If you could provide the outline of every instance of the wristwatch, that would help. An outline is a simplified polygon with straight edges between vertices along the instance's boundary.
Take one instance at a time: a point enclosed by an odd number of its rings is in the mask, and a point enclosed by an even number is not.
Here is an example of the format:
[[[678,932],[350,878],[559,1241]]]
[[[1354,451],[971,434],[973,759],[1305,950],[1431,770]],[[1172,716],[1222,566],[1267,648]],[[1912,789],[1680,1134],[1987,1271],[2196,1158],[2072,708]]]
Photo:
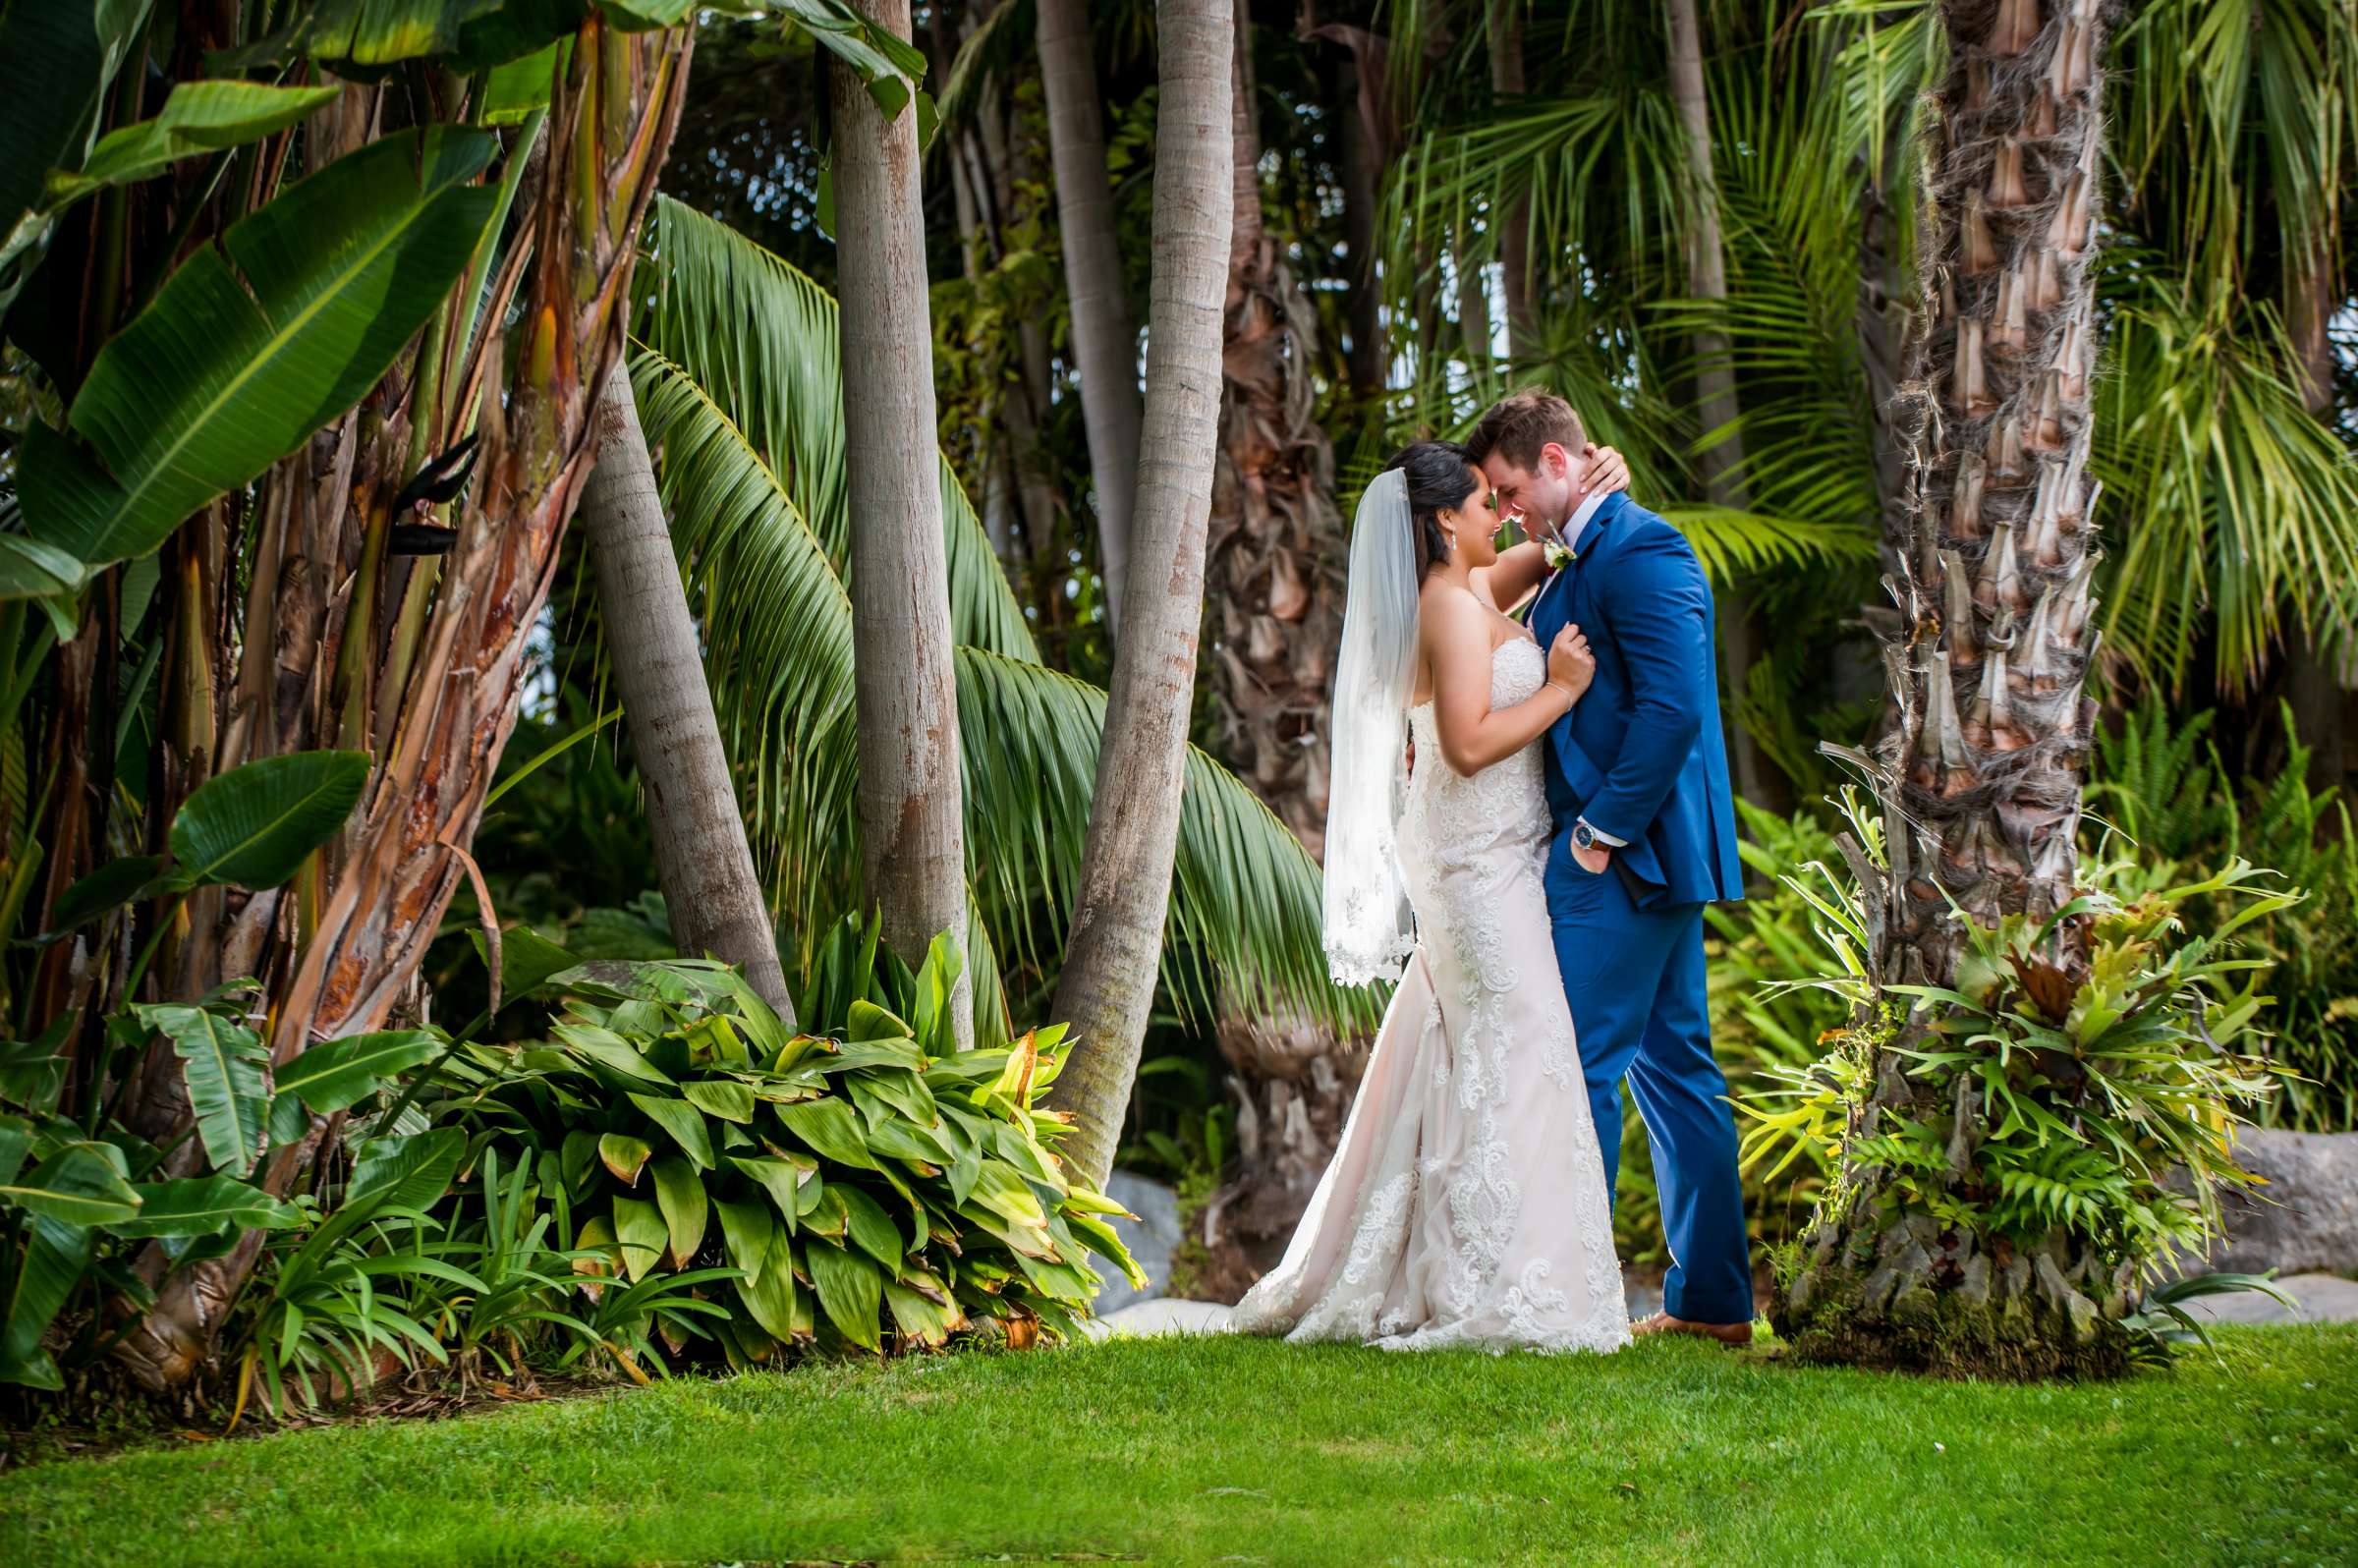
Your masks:
[[[1599,847],[1599,841],[1592,826],[1583,818],[1576,821],[1571,831],[1571,839],[1573,844],[1583,851],[1592,851]]]

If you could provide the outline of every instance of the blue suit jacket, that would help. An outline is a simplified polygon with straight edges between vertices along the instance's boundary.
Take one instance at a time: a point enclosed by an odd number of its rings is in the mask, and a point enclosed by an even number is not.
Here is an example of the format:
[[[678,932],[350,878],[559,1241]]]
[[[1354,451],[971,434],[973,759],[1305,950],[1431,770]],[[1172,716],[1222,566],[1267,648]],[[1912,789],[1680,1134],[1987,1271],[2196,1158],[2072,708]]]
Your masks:
[[[1740,900],[1743,884],[1717,694],[1714,605],[1706,577],[1685,537],[1664,520],[1615,493],[1592,515],[1578,557],[1544,586],[1529,619],[1543,647],[1568,623],[1579,625],[1590,640],[1597,663],[1594,682],[1573,710],[1546,733],[1545,782],[1557,835],[1550,858],[1568,862],[1568,828],[1581,816],[1600,832],[1628,841],[1613,857],[1638,908]]]

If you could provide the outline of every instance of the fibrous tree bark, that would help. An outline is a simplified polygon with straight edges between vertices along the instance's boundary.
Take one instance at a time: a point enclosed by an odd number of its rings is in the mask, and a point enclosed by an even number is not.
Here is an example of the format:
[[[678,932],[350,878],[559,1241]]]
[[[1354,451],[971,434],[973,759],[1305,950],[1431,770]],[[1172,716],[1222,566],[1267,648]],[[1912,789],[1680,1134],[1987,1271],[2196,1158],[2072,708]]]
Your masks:
[[[1081,1172],[1100,1182],[1109,1170],[1135,1077],[1157,976],[1176,844],[1203,607],[1205,556],[1220,407],[1223,297],[1231,228],[1232,0],[1161,0],[1157,8],[1160,86],[1156,135],[1152,271],[1143,430],[1130,561],[1135,593],[1117,649],[1072,927],[1053,1011],[1075,1033],[1072,1056],[1050,1091],[1049,1105],[1074,1119],[1063,1154]]]
[[[1518,197],[1502,204],[1494,216],[1499,226],[1498,245],[1503,276],[1503,292],[1510,357],[1518,364],[1536,359],[1540,351],[1539,321],[1533,300],[1531,216],[1528,199]],[[1528,89],[1524,62],[1525,14],[1530,0],[1489,0],[1488,37],[1492,92],[1502,99],[1520,98]]]
[[[759,996],[791,1023],[793,1011],[704,673],[697,629],[680,578],[627,367],[618,357],[608,373],[595,420],[593,463],[581,494],[580,523],[596,577],[606,644],[622,702],[676,947],[690,957],[713,957],[736,966]]]
[[[1061,245],[1072,323],[1073,351],[1089,448],[1107,615],[1118,639],[1139,448],[1141,412],[1137,378],[1137,338],[1126,298],[1102,127],[1100,101],[1087,0],[1037,0],[1039,41],[1056,188]]]
[[[942,510],[933,457],[937,442],[918,136],[913,102],[887,120],[858,72],[838,62],[830,66],[840,269],[839,289],[847,474],[859,525],[852,532],[851,565],[865,885],[881,916],[886,944],[914,965],[942,931],[963,946],[967,909],[957,709]],[[905,39],[912,29],[909,0],[860,0],[862,14]],[[962,974],[952,1004],[959,1040],[972,1040],[971,981]]]
[[[2100,168],[2104,0],[1945,0],[1951,66],[1935,98],[1923,240],[1926,304],[1911,322],[1910,380],[1902,395],[1913,449],[1910,495],[1891,545],[1901,631],[1885,647],[1899,720],[1880,758],[1888,828],[1888,874],[1865,877],[1878,975],[1884,983],[1953,984],[1967,941],[1953,910],[1986,926],[2007,914],[2048,917],[2073,898],[2083,767],[2096,711],[2082,691],[2095,649],[2091,627],[2095,486],[2087,475],[2094,339],[2092,257]],[[2015,1374],[2118,1370],[2128,1276],[2059,1225],[2039,1248],[2011,1249],[1926,1213],[1878,1204],[1883,1177],[1876,1166],[1844,1166],[1844,1203],[1804,1237],[1800,1266],[1772,1308],[1777,1326],[1804,1357]],[[1902,1119],[1950,1131],[1955,1181],[1970,1184],[1977,1110],[1967,1075],[1955,1099],[1907,1072],[1930,1025],[1921,1012],[1875,1054],[1875,1087],[1853,1119],[1854,1136]],[[2064,924],[2060,968],[2086,964],[2077,925]]]

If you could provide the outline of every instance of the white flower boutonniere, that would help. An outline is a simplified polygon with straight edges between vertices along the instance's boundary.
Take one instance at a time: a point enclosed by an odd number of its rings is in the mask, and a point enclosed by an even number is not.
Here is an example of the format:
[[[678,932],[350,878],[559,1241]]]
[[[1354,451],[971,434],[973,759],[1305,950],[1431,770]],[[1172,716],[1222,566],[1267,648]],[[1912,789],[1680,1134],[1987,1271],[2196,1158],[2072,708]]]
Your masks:
[[[1577,558],[1575,552],[1567,546],[1559,541],[1550,540],[1544,543],[1544,555],[1550,571],[1560,570]]]

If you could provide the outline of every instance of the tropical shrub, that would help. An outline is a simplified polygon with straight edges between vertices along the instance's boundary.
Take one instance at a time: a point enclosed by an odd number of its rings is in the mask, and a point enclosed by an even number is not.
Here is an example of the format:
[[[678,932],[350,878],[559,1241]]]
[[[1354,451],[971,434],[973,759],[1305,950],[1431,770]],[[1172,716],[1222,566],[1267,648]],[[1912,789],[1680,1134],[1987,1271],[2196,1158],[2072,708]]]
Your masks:
[[[710,1269],[711,1316],[666,1319],[662,1336],[676,1353],[707,1337],[733,1365],[764,1360],[786,1346],[836,1352],[941,1346],[954,1333],[990,1322],[1014,1342],[1073,1329],[1100,1283],[1085,1253],[1136,1271],[1104,1217],[1122,1210],[1059,1166],[1059,1121],[1032,1105],[1058,1069],[1060,1029],[1034,1030],[1000,1050],[953,1051],[945,999],[957,974],[956,948],[941,940],[910,981],[913,1023],[850,988],[809,994],[842,1004],[833,1036],[796,1035],[727,968],[701,962],[591,965],[556,980],[565,999],[544,1040],[512,1046],[465,1043],[438,1070],[444,1090],[427,1114],[531,1168],[537,1186],[569,1218],[576,1268],[609,1291],[684,1270]]]
[[[2113,1275],[2105,1297],[2120,1297],[2139,1276],[2154,1277],[2174,1250],[2197,1250],[2219,1230],[2218,1192],[2252,1180],[2234,1162],[2234,1128],[2275,1091],[2258,1016],[2267,999],[2250,993],[2242,979],[2266,961],[2240,955],[2239,931],[2298,902],[2273,875],[2240,861],[2202,880],[2121,896],[2089,888],[2042,924],[2010,915],[1989,929],[1960,919],[1968,953],[1953,987],[1875,982],[1861,961],[1868,919],[1856,875],[1805,868],[1843,893],[1826,930],[1841,966],[1824,981],[1852,1001],[1851,1019],[1816,1063],[1767,1069],[1781,1087],[1738,1098],[1751,1124],[1743,1142],[1747,1163],[1776,1173],[1801,1156],[1853,1174],[1825,1193],[1811,1230],[1824,1239],[1858,1202],[1923,1217],[1937,1230],[1970,1234],[2004,1266],[2028,1266],[2059,1235],[2086,1243]],[[1927,1082],[1943,1113],[1918,1121],[1869,1112],[1876,1075],[1894,1071]],[[2083,928],[2088,961],[2065,968],[2055,936],[2066,922]],[[1880,841],[1863,812],[1847,849],[1880,868]],[[2227,913],[2199,929],[2190,920],[2196,909]]]

